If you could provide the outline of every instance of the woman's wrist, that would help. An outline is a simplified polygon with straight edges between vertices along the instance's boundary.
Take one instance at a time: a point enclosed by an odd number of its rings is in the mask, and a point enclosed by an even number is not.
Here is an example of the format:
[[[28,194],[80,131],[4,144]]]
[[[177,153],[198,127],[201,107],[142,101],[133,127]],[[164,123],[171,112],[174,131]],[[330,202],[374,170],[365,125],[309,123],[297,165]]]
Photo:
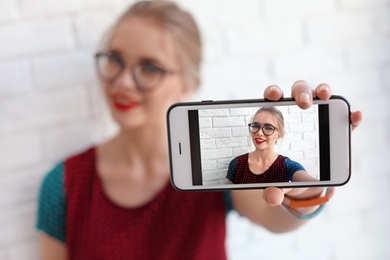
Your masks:
[[[282,203],[282,207],[295,217],[299,219],[309,219],[314,217],[318,215],[322,211],[326,204],[332,196],[334,192],[335,188],[326,188],[323,193],[316,197],[308,199],[296,199],[286,196],[284,198]]]

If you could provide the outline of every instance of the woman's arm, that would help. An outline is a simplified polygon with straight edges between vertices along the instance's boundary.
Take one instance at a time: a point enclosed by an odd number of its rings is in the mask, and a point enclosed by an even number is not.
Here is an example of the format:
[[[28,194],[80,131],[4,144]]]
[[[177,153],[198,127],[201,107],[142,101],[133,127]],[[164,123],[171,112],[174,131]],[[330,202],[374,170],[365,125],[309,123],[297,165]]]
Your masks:
[[[234,207],[239,213],[254,222],[264,227],[273,232],[286,232],[294,230],[303,225],[308,220],[302,220],[293,216],[280,206],[286,194],[293,199],[311,199],[319,196],[324,192],[325,187],[313,188],[281,189],[275,187],[271,187],[264,190],[248,190],[232,191],[232,199]],[[304,81],[296,81],[292,88],[292,96],[296,101],[298,106],[305,109],[310,107],[312,103],[313,97],[315,95],[324,100],[330,99],[331,93],[328,84],[321,84],[314,90]],[[283,96],[283,92],[278,86],[269,86],[264,93],[264,98],[272,100],[280,100]],[[358,112],[351,113],[351,122],[353,130],[358,126],[362,119],[362,114]],[[309,214],[318,209],[318,205],[310,208],[305,208],[302,213]]]
[[[40,233],[39,237],[41,249],[41,259],[44,260],[50,260],[54,259],[59,260],[63,260],[67,259],[66,254],[66,247],[64,243],[56,239],[51,237],[44,233]]]

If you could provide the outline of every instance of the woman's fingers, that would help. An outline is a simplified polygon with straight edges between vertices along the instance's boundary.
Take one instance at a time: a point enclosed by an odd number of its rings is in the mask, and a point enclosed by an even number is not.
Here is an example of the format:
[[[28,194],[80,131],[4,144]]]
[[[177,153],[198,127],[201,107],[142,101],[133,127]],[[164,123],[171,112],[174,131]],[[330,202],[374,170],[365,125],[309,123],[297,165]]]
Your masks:
[[[270,188],[266,188],[263,193],[263,198],[270,206],[274,206],[281,205],[282,201],[283,203],[284,195],[284,191],[278,188],[274,187],[268,187]]]
[[[271,85],[266,88],[264,92],[264,98],[267,99],[274,101],[275,101],[279,100],[283,98],[283,92],[281,88],[276,85]]]
[[[352,112],[351,115],[351,120],[352,130],[356,129],[359,125],[363,119],[363,116],[361,111],[355,111],[357,112]]]
[[[291,94],[291,95],[295,100],[297,104],[300,108],[305,109],[309,108],[312,104],[314,92],[313,90],[307,82],[302,80],[299,80],[294,83],[292,87]]]
[[[330,87],[329,85],[325,83],[322,83],[318,85],[315,90],[315,96],[319,97],[322,100],[327,100],[332,96],[332,92]]]

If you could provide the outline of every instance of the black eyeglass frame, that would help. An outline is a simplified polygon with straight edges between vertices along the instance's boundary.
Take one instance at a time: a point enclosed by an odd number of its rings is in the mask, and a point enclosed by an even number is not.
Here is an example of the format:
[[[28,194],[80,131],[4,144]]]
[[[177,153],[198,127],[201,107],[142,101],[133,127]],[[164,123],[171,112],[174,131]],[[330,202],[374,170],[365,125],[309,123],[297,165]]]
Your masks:
[[[274,134],[275,130],[278,130],[278,128],[274,126],[269,124],[261,125],[257,123],[256,123],[252,122],[254,123],[249,123],[248,126],[249,132],[253,134],[257,134],[260,130],[261,129],[263,134],[266,136],[270,136]],[[271,134],[266,134],[264,130],[265,127],[269,127],[273,128],[273,130]],[[252,132],[251,130],[252,126],[257,126],[257,130],[256,132]]]
[[[105,76],[101,71],[100,69],[99,62],[100,57],[110,58],[110,57],[114,55],[113,53],[109,52],[99,52],[95,53],[95,66],[98,76],[103,80],[109,83],[111,83],[115,81],[125,70],[127,66],[125,62],[121,59],[117,60],[120,61],[118,64],[120,67],[119,71],[114,76],[110,77]],[[138,90],[144,92],[153,91],[158,85],[162,83],[164,79],[167,74],[174,74],[175,72],[176,71],[164,69],[156,66],[154,68],[158,70],[161,74],[157,81],[152,85],[145,87],[145,85],[140,82],[137,75],[135,71],[137,67],[132,67],[130,70],[131,75],[133,79]],[[119,54],[116,56],[120,58]],[[140,64],[136,65],[140,67]]]

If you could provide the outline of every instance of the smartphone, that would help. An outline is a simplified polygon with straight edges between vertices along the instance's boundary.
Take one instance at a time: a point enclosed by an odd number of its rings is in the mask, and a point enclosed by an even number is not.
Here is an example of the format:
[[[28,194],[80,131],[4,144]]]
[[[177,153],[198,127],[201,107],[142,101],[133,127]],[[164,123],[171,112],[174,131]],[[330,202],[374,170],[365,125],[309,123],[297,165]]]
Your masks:
[[[179,191],[202,191],[264,188],[273,186],[282,188],[290,187],[339,186],[348,183],[351,173],[351,142],[350,105],[344,97],[335,95],[326,101],[315,98],[310,109],[300,109],[292,98],[287,98],[277,101],[272,101],[261,99],[189,102],[173,104],[167,112],[171,183]]]

